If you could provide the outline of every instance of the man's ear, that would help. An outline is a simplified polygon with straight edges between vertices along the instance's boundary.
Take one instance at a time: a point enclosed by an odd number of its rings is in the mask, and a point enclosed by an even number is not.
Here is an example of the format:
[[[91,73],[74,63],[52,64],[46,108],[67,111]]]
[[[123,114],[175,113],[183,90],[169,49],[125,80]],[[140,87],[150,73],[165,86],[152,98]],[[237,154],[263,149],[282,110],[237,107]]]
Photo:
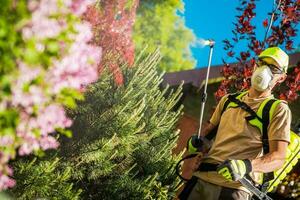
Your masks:
[[[278,80],[278,83],[281,83],[285,81],[287,76],[287,74],[282,74]]]

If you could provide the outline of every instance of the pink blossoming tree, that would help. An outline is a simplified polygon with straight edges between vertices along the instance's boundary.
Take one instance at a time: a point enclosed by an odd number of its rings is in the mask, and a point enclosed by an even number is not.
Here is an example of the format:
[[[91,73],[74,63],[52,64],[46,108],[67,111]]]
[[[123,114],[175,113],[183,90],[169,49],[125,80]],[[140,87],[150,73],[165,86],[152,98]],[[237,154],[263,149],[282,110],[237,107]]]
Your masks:
[[[71,126],[72,122],[66,115],[64,107],[72,108],[76,106],[75,99],[82,99],[82,93],[86,85],[97,80],[98,76],[97,66],[100,62],[102,50],[99,46],[92,45],[90,41],[93,36],[90,23],[82,20],[81,16],[94,1],[90,0],[68,0],[64,1],[54,0],[31,0],[29,1],[16,1],[3,4],[2,11],[14,11],[13,15],[18,16],[22,15],[16,22],[17,26],[10,26],[9,18],[0,19],[6,24],[7,29],[15,27],[17,42],[13,41],[14,49],[11,57],[7,56],[10,69],[1,67],[0,74],[1,95],[0,102],[1,131],[0,138],[0,190],[15,186],[15,182],[11,177],[13,172],[8,163],[18,155],[22,156],[34,153],[38,153],[48,149],[58,148],[57,133],[65,134],[70,137],[70,132],[64,129]],[[6,47],[0,45],[1,52]],[[8,31],[6,38],[11,38]]]

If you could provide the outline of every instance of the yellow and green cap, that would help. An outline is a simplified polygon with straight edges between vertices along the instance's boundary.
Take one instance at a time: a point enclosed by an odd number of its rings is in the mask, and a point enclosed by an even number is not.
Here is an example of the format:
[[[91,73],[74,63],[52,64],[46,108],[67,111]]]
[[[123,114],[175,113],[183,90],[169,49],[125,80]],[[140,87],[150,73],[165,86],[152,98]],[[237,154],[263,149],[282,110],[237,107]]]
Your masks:
[[[287,72],[287,70],[289,62],[289,57],[281,48],[277,47],[270,47],[261,52],[259,56],[257,57],[260,59],[267,58],[271,58],[275,60],[282,69],[283,67],[284,72]]]

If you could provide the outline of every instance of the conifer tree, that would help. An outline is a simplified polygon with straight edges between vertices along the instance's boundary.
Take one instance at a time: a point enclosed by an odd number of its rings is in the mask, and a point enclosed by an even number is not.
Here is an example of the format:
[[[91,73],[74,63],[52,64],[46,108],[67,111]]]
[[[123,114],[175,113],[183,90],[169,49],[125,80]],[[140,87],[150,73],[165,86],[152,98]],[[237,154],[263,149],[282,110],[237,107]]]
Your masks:
[[[9,190],[8,189],[8,194],[14,199],[20,200],[27,199],[41,199],[74,200],[80,199],[80,194],[82,190],[75,188],[71,178],[72,172],[72,168],[69,166],[65,166],[65,163],[58,157],[51,152],[47,152],[46,156],[41,158],[32,156],[18,159],[13,163],[14,171],[15,169],[14,177],[17,183],[16,186]]]
[[[121,87],[115,83],[112,75],[104,71],[99,81],[90,86],[85,95],[85,101],[79,102],[78,109],[69,114],[74,118],[72,142],[65,142],[63,146],[63,156],[71,159],[70,164],[73,170],[73,178],[78,181],[78,187],[83,188],[83,198],[88,199],[168,199],[174,197],[179,181],[174,172],[174,167],[180,156],[172,156],[172,150],[176,144],[178,132],[174,128],[181,112],[181,106],[177,111],[173,109],[181,96],[181,87],[174,92],[167,88],[161,90],[162,74],[158,74],[156,67],[162,57],[156,52],[146,57],[141,55],[132,66],[128,68],[125,63],[121,68],[124,75],[124,83]],[[143,60],[138,59],[143,56]]]

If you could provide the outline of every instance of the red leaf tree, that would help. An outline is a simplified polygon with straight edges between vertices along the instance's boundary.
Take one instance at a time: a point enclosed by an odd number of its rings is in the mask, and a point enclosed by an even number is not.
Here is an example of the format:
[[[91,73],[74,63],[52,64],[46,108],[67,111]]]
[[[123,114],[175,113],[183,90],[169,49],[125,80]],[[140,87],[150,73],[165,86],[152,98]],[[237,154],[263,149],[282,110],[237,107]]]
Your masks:
[[[132,39],[132,31],[135,19],[137,6],[138,6],[139,0],[101,0],[93,6],[89,8],[85,14],[85,18],[91,23],[93,27],[94,35],[93,43],[94,43],[102,47],[103,53],[103,57],[98,69],[100,73],[104,68],[104,66],[108,66],[109,70],[113,73],[115,80],[118,85],[122,85],[123,81],[123,76],[120,69],[120,63],[124,63],[125,60],[130,67],[134,61],[134,45]]]
[[[265,34],[264,38],[257,38],[256,31],[257,27],[253,24],[253,19],[256,15],[255,11],[257,0],[240,0],[240,5],[236,8],[240,14],[236,18],[236,22],[234,22],[233,37],[230,39],[226,39],[223,41],[225,49],[227,53],[227,57],[223,59],[224,66],[220,73],[224,76],[224,78],[215,94],[216,98],[219,99],[230,91],[247,89],[250,87],[252,71],[255,64],[255,60],[264,48],[272,46],[283,46],[288,53],[294,49],[293,39],[296,35],[296,26],[300,20],[300,0],[278,0],[274,2],[273,9],[269,14],[268,18],[263,20],[260,26],[265,29]],[[287,79],[277,92],[280,98],[288,101],[292,101],[298,98],[300,89],[300,61],[297,65],[289,71]],[[248,47],[245,51],[237,52],[235,50],[236,45],[242,42],[246,42]],[[230,57],[235,57],[238,62],[236,65],[230,65],[225,61]]]
[[[224,65],[221,72],[224,77],[215,95],[218,100],[227,93],[232,91],[248,89],[250,87],[251,77],[257,57],[265,47],[279,46],[285,49],[289,54],[294,49],[293,39],[296,35],[296,26],[300,20],[300,0],[278,0],[274,1],[273,10],[268,14],[268,18],[263,20],[261,24],[257,24],[265,29],[265,33],[264,38],[257,38],[256,31],[256,27],[253,22],[253,19],[256,15],[255,11],[257,0],[241,0],[239,5],[236,9],[241,13],[236,18],[235,26],[232,32],[234,36],[230,39],[226,39],[223,41],[225,49],[227,53],[227,57],[223,59]],[[275,92],[282,100],[293,101],[298,98],[300,89],[300,57],[298,64],[290,67],[286,81]],[[287,176],[279,188],[278,193],[285,197],[290,197],[294,198],[298,196],[300,188],[299,189],[299,184],[288,184],[291,183],[299,182],[299,164],[298,167],[298,172],[295,172]],[[235,47],[239,42],[246,42],[248,48],[241,52],[236,52]],[[233,57],[236,56],[237,64],[229,65],[226,61],[229,57]]]

